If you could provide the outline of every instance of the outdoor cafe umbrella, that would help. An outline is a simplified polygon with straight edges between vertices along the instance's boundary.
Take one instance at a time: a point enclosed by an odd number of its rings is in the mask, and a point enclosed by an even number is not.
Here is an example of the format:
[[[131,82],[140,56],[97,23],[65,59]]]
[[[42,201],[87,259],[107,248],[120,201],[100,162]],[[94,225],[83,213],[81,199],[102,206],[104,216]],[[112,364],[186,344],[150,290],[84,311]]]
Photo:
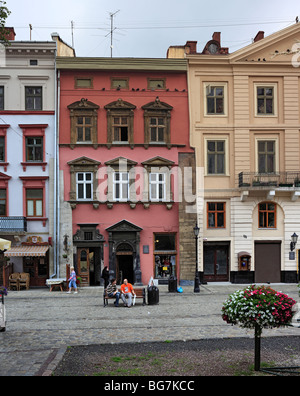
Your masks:
[[[0,250],[3,251],[9,250],[11,247],[11,241],[10,241],[0,238]]]

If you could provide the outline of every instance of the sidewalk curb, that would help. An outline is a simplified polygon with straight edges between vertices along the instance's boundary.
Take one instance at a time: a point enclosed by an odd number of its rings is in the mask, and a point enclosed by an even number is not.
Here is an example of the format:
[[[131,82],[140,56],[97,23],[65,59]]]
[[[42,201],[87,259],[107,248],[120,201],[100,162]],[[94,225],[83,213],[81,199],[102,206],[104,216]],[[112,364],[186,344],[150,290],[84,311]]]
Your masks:
[[[58,349],[55,349],[50,355],[46,362],[45,363],[46,367],[45,369],[44,364],[36,375],[37,376],[51,376],[62,359],[64,355],[67,350],[67,346],[65,346]]]

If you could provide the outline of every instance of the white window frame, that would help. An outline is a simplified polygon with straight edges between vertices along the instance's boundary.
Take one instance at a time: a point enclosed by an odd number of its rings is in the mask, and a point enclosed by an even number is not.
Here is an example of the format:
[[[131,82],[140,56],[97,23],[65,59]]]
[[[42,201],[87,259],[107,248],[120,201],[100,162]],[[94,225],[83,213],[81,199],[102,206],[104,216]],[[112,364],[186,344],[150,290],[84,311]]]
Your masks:
[[[129,201],[129,172],[115,171],[113,174],[113,199],[114,201],[125,202]],[[123,185],[127,185],[126,193],[124,195]],[[119,186],[119,193],[117,197],[117,194],[117,186]],[[117,180],[117,175],[119,175],[119,180]]]
[[[256,173],[259,173],[259,167],[258,148],[258,143],[262,141],[264,142],[267,141],[274,141],[275,143],[275,168],[274,173],[277,174],[279,173],[279,138],[276,136],[269,137],[261,136],[257,136],[255,140],[255,169]]]
[[[203,83],[203,88],[204,108],[204,116],[207,117],[228,117],[228,82],[213,81],[211,82],[207,82]],[[222,87],[223,89],[223,95],[224,101],[223,105],[224,113],[220,114],[216,113],[214,114],[208,113],[207,104],[207,92],[210,87]]]
[[[204,153],[205,165],[205,175],[211,177],[220,177],[229,176],[229,157],[230,159],[229,150],[229,137],[227,136],[220,136],[216,138],[215,136],[206,136],[204,140],[204,145],[205,149]],[[225,165],[224,173],[217,173],[213,174],[208,172],[208,142],[211,141],[223,141],[225,145],[225,150],[224,167]]]
[[[272,118],[277,117],[278,115],[278,104],[277,106],[278,98],[278,84],[276,83],[260,82],[262,83],[254,83],[254,98],[255,104],[254,102],[255,113],[255,117]],[[270,114],[258,113],[258,106],[257,89],[260,88],[273,88],[273,114]]]
[[[76,175],[76,197],[77,201],[89,201],[93,200],[93,173],[91,172],[77,172]],[[83,185],[83,197],[81,198],[79,198],[79,185]],[[86,190],[87,185],[90,185],[91,187],[91,197],[87,197],[87,188]],[[84,175],[83,180],[79,180],[78,178],[79,174],[80,174]],[[87,180],[87,175],[90,175],[91,180]]]
[[[151,172],[149,175],[149,200],[153,202],[161,202],[166,201],[166,175],[165,173],[157,172]],[[162,193],[163,193],[161,198],[160,196],[160,186],[162,186]],[[154,187],[155,193],[153,197],[152,195],[152,188]],[[153,176],[154,180],[151,180]],[[160,180],[160,177],[162,177],[162,180]]]

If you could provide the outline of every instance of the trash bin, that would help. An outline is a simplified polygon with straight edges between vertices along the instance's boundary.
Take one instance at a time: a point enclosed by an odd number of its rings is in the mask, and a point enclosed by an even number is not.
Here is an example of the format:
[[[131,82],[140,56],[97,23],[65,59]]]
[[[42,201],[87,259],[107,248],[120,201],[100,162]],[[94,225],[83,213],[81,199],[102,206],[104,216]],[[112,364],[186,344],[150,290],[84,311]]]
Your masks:
[[[2,294],[0,294],[0,332],[4,332],[6,329],[6,318],[4,302],[4,295]]]
[[[168,291],[171,292],[177,292],[177,278],[173,275],[169,277],[168,286]]]
[[[159,291],[158,287],[154,286],[148,286],[147,290],[148,298],[148,305],[154,305],[159,304]]]

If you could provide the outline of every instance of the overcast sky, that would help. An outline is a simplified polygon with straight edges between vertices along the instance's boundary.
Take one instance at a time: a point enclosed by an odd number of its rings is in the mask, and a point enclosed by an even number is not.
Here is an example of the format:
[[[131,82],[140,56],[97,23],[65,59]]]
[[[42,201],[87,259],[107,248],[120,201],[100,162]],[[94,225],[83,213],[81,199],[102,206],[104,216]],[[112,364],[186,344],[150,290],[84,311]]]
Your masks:
[[[32,40],[51,41],[51,32],[57,32],[64,41],[72,45],[71,21],[73,21],[73,39],[77,56],[110,57],[110,35],[111,21],[110,14],[114,14],[113,49],[113,57],[142,57],[165,58],[169,45],[183,45],[189,40],[198,41],[198,51],[202,51],[207,41],[211,40],[213,32],[221,31],[222,46],[229,47],[230,53],[251,43],[257,32],[262,29],[266,36],[293,24],[297,15],[300,19],[300,0],[209,0],[62,0],[43,1],[39,0],[6,0],[7,6],[11,12],[6,25],[14,27],[16,32],[16,40],[30,40],[30,34],[29,24],[32,25]]]

